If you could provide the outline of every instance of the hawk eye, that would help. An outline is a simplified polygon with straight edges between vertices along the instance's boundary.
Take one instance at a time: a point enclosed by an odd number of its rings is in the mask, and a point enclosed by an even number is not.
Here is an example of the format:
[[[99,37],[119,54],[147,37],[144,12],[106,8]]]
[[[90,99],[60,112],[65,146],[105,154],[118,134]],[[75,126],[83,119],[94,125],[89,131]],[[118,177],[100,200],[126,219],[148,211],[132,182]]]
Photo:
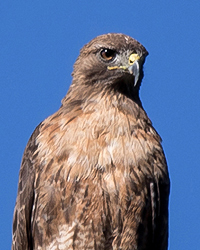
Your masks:
[[[116,51],[109,49],[103,49],[101,52],[101,56],[104,60],[109,61],[113,59],[114,59],[115,55],[116,55]]]

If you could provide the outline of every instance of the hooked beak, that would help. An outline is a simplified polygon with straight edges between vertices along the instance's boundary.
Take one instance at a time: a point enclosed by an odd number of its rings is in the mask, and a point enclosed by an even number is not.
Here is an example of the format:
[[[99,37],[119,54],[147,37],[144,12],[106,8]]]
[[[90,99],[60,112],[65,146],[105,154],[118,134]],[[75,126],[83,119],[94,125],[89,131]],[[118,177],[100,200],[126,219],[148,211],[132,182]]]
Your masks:
[[[132,65],[128,67],[129,72],[134,75],[134,88],[136,86],[139,78],[140,71],[140,67],[138,61],[136,60]]]
[[[138,62],[140,58],[138,54],[134,53],[130,55],[129,60],[129,65],[131,66],[109,66],[107,67],[109,71],[110,70],[119,69],[128,70],[130,74],[134,75],[134,87],[136,86],[139,78],[140,72],[140,66],[139,62]]]
[[[129,58],[129,62],[130,66],[128,68],[129,72],[134,75],[134,87],[136,86],[139,78],[140,70],[140,66],[138,61],[140,58],[138,54],[134,53],[132,54],[131,54]]]

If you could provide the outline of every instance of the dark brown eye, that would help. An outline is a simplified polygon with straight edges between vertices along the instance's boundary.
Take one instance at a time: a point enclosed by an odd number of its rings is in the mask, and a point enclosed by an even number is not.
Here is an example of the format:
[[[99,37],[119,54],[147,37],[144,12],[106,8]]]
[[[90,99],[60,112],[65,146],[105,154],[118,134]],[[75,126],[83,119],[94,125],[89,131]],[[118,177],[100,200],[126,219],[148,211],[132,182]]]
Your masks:
[[[104,60],[109,61],[113,59],[114,59],[114,58],[116,54],[117,53],[113,50],[109,49],[104,49],[101,51],[101,55]]]

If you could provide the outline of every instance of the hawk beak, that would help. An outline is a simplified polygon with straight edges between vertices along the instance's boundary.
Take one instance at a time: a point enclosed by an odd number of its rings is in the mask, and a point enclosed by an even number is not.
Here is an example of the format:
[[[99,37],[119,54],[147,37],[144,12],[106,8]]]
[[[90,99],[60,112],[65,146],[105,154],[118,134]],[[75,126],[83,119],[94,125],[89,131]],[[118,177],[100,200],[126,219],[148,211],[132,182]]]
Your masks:
[[[130,66],[108,66],[107,68],[108,70],[112,70],[119,69],[128,70],[130,74],[134,75],[134,87],[136,86],[139,78],[140,72],[140,67],[139,60],[140,58],[138,54],[134,53],[132,54],[131,54],[129,58],[129,62],[128,62]]]
[[[139,78],[140,70],[140,66],[138,62],[138,61],[140,58],[138,54],[131,54],[129,58],[129,62],[130,66],[128,68],[129,72],[134,75],[134,87],[136,86]]]

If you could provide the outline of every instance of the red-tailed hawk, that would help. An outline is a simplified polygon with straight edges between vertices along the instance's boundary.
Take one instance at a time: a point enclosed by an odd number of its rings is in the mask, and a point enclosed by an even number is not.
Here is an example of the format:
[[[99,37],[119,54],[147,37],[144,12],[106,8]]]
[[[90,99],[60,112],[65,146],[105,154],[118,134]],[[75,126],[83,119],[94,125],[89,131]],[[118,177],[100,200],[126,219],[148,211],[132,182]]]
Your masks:
[[[148,53],[142,45],[131,37],[121,34],[111,34],[99,36],[83,47],[74,66],[72,83],[66,96],[62,101],[62,105],[58,111],[40,123],[33,133],[25,149],[20,170],[17,200],[14,212],[12,250],[29,250],[38,249],[55,250],[59,249],[112,250],[166,250],[168,243],[168,211],[169,179],[166,161],[161,144],[161,140],[144,110],[139,97],[139,90],[143,75],[143,64]]]

